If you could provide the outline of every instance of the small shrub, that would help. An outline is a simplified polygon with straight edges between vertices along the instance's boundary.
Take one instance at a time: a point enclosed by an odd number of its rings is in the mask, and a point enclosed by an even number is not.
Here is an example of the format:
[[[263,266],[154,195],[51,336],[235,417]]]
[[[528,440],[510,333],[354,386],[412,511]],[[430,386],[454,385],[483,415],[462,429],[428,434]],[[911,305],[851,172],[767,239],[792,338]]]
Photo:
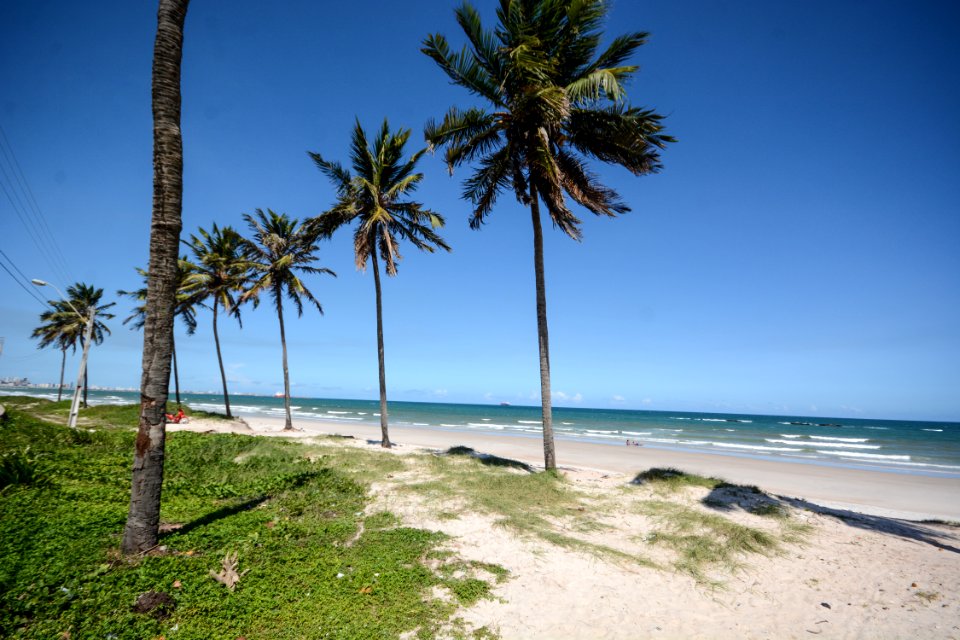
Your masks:
[[[0,490],[12,485],[27,485],[42,486],[50,483],[40,471],[36,455],[31,455],[29,445],[26,449],[10,451],[0,455]]]

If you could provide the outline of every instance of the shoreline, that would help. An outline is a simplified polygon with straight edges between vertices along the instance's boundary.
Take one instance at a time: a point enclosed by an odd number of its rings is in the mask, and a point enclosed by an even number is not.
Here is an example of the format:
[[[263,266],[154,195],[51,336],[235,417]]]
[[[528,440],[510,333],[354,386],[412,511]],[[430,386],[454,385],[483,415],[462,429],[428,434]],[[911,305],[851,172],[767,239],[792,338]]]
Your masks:
[[[847,510],[863,514],[917,521],[928,520],[960,521],[960,478],[876,470],[710,453],[689,452],[652,446],[630,447],[557,438],[556,442],[557,458],[561,471],[580,470],[626,476],[625,481],[650,467],[675,467],[687,472],[716,477],[738,484],[755,485],[770,493],[792,500],[800,506]],[[468,446],[480,452],[518,460],[542,469],[543,461],[542,439],[495,432],[446,430],[392,425],[389,430],[396,449],[404,453],[416,449],[444,449],[459,445]],[[380,440],[380,426],[361,422],[345,423],[296,418],[293,425],[302,431],[283,433],[283,418],[244,413],[243,418],[255,434],[306,437],[317,435],[346,435],[375,444]],[[214,423],[203,421],[203,426],[209,428]]]

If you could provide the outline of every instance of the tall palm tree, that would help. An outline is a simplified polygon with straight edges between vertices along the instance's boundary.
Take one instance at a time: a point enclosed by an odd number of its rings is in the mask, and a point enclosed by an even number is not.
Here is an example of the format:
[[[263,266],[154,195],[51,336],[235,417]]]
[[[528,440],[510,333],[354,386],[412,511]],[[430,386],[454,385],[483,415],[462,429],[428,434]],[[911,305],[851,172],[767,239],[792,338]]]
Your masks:
[[[197,301],[209,299],[212,310],[212,323],[216,349],[221,376],[227,417],[232,417],[227,383],[218,333],[218,310],[221,306],[226,313],[234,317],[242,327],[238,298],[248,280],[249,268],[242,255],[243,240],[238,232],[229,226],[219,228],[215,222],[210,232],[200,228],[197,235],[191,235],[187,246],[191,249],[195,261],[189,265],[190,273],[186,276],[181,292]]]
[[[55,346],[62,351],[61,369],[58,390],[58,402],[62,399],[62,395],[66,353],[69,348],[76,352],[76,346],[83,329],[83,324],[77,322],[76,313],[62,300],[49,300],[48,304],[51,308],[40,314],[41,325],[35,328],[32,333],[32,337],[40,340],[37,348],[45,348],[49,346]]]
[[[131,499],[121,547],[124,554],[143,553],[157,545],[165,446],[166,407],[168,395],[177,287],[177,269],[181,228],[183,155],[180,122],[181,101],[180,82],[184,25],[189,0],[159,0],[158,17],[153,59],[152,84],[154,192],[150,240],[149,276],[145,315],[141,386],[141,407],[132,472]]]
[[[388,431],[380,273],[377,254],[384,260],[388,276],[396,276],[396,264],[401,258],[398,247],[400,239],[406,239],[419,249],[431,252],[437,247],[450,251],[449,247],[434,230],[444,225],[443,216],[424,208],[422,204],[404,199],[415,190],[423,178],[423,173],[414,173],[415,166],[424,151],[418,151],[403,161],[404,147],[410,135],[410,130],[401,129],[395,133],[391,133],[386,119],[382,126],[371,146],[358,120],[354,127],[351,146],[351,163],[355,176],[338,163],[325,160],[319,153],[308,153],[318,167],[333,183],[337,191],[338,201],[333,208],[314,219],[314,230],[324,236],[330,236],[336,229],[357,222],[354,234],[355,263],[358,269],[365,270],[368,259],[372,262],[375,284],[380,397],[381,445],[387,448],[391,446]]]
[[[97,345],[102,344],[106,335],[112,333],[103,321],[114,318],[113,314],[105,311],[117,303],[101,304],[104,291],[99,288],[79,282],[68,287],[66,291],[69,301],[69,305],[65,304],[66,308],[71,309],[74,319],[70,326],[71,333],[76,333],[81,349],[84,345],[84,329],[87,324],[87,320],[93,313],[94,319],[91,336],[91,343]],[[83,390],[83,407],[88,406],[89,374],[89,361],[84,369]],[[78,386],[81,381],[77,380]]]
[[[190,271],[191,265],[183,255],[178,261],[177,278],[178,285],[174,315],[182,320],[188,335],[193,335],[197,329],[196,306],[204,306],[193,297],[183,291],[184,282]],[[142,277],[144,286],[139,289],[132,291],[118,290],[118,295],[127,296],[140,303],[133,308],[131,315],[123,320],[124,325],[132,322],[131,329],[138,330],[143,329],[146,319],[146,304],[149,274],[146,270],[137,267],[136,272]],[[177,405],[181,404],[177,359],[174,335],[174,343],[172,347],[172,363]]]
[[[422,50],[456,83],[490,104],[488,109],[451,107],[440,122],[430,121],[424,133],[431,146],[444,148],[448,169],[475,161],[479,167],[464,184],[463,196],[473,204],[470,226],[479,230],[503,189],[512,188],[517,201],[530,208],[533,231],[545,468],[556,469],[552,422],[549,349],[540,206],[542,200],[553,223],[572,239],[581,239],[580,220],[567,208],[566,195],[594,214],[613,217],[630,210],[614,190],[600,183],[587,167],[588,158],[618,164],[638,176],[661,169],[659,151],[674,140],[663,133],[662,117],[651,110],[626,105],[624,84],[638,67],[624,64],[648,36],[639,31],[617,37],[599,54],[600,28],[610,8],[607,0],[499,0],[498,25],[492,32],[483,28],[478,12],[467,2],[456,9],[456,17],[470,44],[454,53],[443,36],[436,33],[425,39]]]
[[[282,359],[284,386],[285,430],[293,430],[290,402],[290,388],[287,351],[283,311],[283,300],[285,296],[291,300],[298,312],[298,316],[302,316],[304,299],[315,306],[319,313],[324,313],[321,304],[304,284],[297,273],[336,275],[332,270],[311,265],[316,261],[317,237],[285,214],[278,214],[269,209],[265,212],[257,208],[254,217],[247,213],[243,216],[253,235],[252,239],[243,241],[243,251],[252,273],[250,285],[241,297],[241,301],[252,300],[256,302],[261,293],[268,292],[273,300],[278,316],[282,349]]]

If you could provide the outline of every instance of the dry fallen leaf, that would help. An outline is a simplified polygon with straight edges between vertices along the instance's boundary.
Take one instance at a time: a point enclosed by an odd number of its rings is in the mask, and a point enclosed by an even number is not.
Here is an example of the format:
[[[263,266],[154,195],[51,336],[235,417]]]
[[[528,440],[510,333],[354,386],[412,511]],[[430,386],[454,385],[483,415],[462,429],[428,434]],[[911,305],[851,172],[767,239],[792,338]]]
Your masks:
[[[178,589],[182,587],[182,584],[180,580],[175,580],[173,583],[173,588],[177,588]]]
[[[367,586],[360,589],[360,593],[367,594],[373,593],[372,592],[372,587],[368,586]]]
[[[209,575],[219,582],[225,585],[230,591],[234,590],[236,585],[244,575],[249,572],[249,568],[241,573],[237,573],[238,561],[238,555],[235,551],[232,555],[228,553],[221,561],[222,569],[218,574],[210,570]]]

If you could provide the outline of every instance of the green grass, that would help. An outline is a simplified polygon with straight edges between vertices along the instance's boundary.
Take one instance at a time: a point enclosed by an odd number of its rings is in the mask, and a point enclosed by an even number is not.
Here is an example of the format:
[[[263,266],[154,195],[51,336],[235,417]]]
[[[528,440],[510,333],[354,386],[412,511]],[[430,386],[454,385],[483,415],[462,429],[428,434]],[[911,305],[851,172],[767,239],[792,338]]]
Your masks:
[[[485,513],[494,516],[497,524],[520,534],[537,538],[555,545],[618,561],[650,565],[646,559],[570,534],[596,531],[605,527],[592,513],[592,506],[584,496],[571,487],[560,475],[546,472],[532,473],[525,469],[526,465],[498,457],[480,455],[465,447],[455,447],[444,454],[431,456],[425,462],[431,480],[403,485],[402,490],[418,492],[448,506],[452,502],[461,504],[464,511]],[[448,508],[438,513],[439,519],[449,519],[452,514]]]
[[[304,456],[311,449],[282,439],[180,432],[168,434],[163,498],[161,547],[135,560],[121,558],[116,550],[126,517],[137,407],[94,407],[83,411],[84,420],[93,430],[69,430],[23,411],[56,416],[66,404],[3,399],[11,413],[0,425],[0,455],[30,469],[11,472],[12,480],[0,492],[0,637],[40,639],[64,637],[130,639],[164,637],[182,639],[395,638],[406,632],[430,638],[441,629],[452,636],[467,634],[452,618],[458,605],[489,596],[490,583],[502,579],[501,568],[469,564],[452,557],[436,571],[426,560],[445,540],[442,534],[400,526],[396,516],[383,512],[364,517],[368,497],[362,478],[398,464],[391,455],[376,463],[345,448],[344,470],[332,452]],[[176,605],[168,619],[133,613],[131,606],[146,591],[170,593]],[[239,572],[248,571],[231,592],[208,575],[221,569],[221,560],[231,552],[239,555]],[[450,601],[429,596],[437,586],[452,594]]]
[[[675,568],[689,574],[701,582],[713,582],[707,578],[708,571],[719,566],[728,569],[736,568],[745,556],[752,554],[768,555],[781,549],[783,544],[799,541],[808,531],[807,526],[791,522],[785,516],[778,531],[765,530],[740,524],[722,515],[664,500],[645,500],[634,507],[641,514],[651,517],[661,526],[643,538],[645,543],[666,545],[676,552]]]
[[[638,474],[631,483],[637,485],[646,485],[674,492],[687,487],[699,487],[714,489],[724,484],[722,480],[687,473],[674,468],[652,468]]]

